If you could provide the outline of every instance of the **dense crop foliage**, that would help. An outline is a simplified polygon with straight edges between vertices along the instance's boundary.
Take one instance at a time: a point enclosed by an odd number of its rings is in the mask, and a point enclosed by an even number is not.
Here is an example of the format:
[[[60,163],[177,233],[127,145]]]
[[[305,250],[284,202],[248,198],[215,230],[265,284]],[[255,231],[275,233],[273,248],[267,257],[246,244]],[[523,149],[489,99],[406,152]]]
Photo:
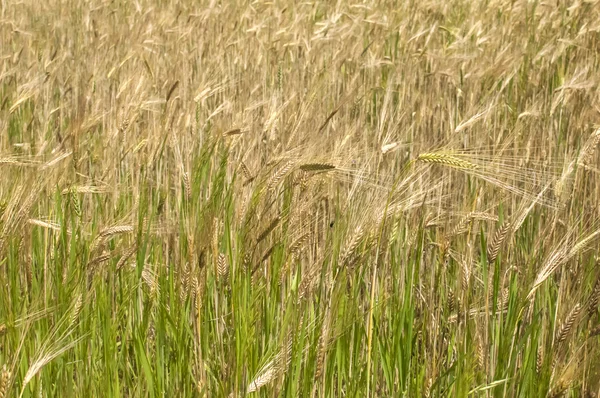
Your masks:
[[[135,1],[3,0],[0,9],[0,397],[403,397],[596,397],[600,389],[600,270],[596,254],[600,240],[600,124],[600,6],[597,1],[451,0],[337,2],[142,0]]]

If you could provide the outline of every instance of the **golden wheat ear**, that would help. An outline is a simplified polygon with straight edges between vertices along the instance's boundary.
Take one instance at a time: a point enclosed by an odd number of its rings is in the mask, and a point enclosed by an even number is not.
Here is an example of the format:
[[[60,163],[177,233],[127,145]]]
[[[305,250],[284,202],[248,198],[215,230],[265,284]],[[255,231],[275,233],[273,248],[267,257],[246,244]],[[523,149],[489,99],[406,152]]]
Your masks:
[[[0,398],[8,398],[8,394],[11,376],[11,372],[6,365],[3,365],[2,371],[0,375]]]

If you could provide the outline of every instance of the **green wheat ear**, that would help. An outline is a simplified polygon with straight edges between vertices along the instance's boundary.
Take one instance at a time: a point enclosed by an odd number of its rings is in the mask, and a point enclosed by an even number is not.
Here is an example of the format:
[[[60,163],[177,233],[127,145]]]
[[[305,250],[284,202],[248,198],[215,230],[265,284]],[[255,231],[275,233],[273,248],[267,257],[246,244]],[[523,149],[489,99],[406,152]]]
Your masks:
[[[426,163],[433,163],[442,164],[461,169],[469,170],[473,170],[478,168],[479,166],[473,163],[449,154],[441,153],[421,153],[417,158],[417,160]]]

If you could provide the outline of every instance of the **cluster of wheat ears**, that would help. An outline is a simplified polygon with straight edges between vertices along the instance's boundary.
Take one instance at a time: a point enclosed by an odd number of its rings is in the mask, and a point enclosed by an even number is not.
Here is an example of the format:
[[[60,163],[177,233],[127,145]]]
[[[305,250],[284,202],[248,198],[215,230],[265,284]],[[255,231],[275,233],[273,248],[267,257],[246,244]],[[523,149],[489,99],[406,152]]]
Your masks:
[[[402,397],[597,397],[600,390],[600,150],[600,3],[591,0],[553,1],[510,0],[322,1],[0,0],[0,397]]]

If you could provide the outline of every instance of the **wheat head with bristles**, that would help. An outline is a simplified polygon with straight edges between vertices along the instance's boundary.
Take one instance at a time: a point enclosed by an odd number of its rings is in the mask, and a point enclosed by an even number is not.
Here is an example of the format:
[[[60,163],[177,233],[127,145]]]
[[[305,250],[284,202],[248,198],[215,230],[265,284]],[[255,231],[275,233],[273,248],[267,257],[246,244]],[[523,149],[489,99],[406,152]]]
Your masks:
[[[6,365],[5,363],[2,368],[2,370],[0,374],[0,398],[8,398],[9,386],[10,384],[11,372]]]
[[[558,330],[555,340],[557,344],[561,344],[566,340],[572,329],[579,315],[581,308],[581,306],[578,302],[570,312],[563,323]]]
[[[501,247],[505,240],[511,228],[511,223],[505,220],[498,228],[495,233],[493,238],[488,245],[487,251],[488,259],[490,263],[494,262],[497,257]]]
[[[474,170],[479,168],[478,165],[473,163],[450,154],[442,153],[430,152],[432,153],[423,153],[418,156],[417,160],[424,163],[431,163],[444,165],[459,169],[466,170]]]
[[[596,281],[592,290],[592,292],[588,300],[588,306],[587,311],[590,318],[596,313],[598,309],[598,305],[600,301],[600,276]]]

